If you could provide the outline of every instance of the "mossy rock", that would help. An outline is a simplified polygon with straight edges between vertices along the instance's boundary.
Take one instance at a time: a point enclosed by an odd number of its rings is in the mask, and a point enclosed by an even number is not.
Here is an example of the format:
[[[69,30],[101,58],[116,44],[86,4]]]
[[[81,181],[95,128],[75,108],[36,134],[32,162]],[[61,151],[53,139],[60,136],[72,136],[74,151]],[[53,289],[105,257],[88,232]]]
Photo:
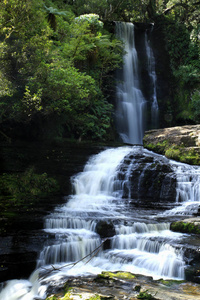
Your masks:
[[[199,138],[200,126],[198,125],[190,126],[184,126],[167,128],[148,131],[145,135],[143,139],[144,147],[148,149],[157,153],[165,155],[167,158],[175,160],[193,165],[200,165],[200,155]]]
[[[166,286],[170,286],[168,287],[175,285],[177,285],[185,283],[185,280],[166,280],[160,279],[159,282],[164,285]]]
[[[159,300],[156,298],[148,292],[148,290],[145,291],[142,292],[141,291],[137,297],[137,299],[152,300]]]
[[[135,278],[135,275],[131,274],[133,273],[127,272],[105,272],[107,271],[103,272],[97,276],[97,280],[100,279],[122,279],[131,280]]]
[[[171,230],[176,232],[187,233],[200,234],[200,225],[196,225],[192,222],[176,221],[178,222],[172,222],[170,226],[170,228]]]

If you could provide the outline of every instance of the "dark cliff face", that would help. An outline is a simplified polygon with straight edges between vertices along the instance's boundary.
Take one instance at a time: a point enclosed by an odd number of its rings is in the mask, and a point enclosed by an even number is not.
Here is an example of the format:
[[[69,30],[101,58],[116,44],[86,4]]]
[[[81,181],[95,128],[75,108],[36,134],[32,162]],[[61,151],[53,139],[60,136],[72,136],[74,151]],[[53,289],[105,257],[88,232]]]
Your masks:
[[[166,47],[164,32],[164,25],[161,21],[161,23],[149,24],[135,23],[135,40],[140,66],[140,73],[142,86],[142,90],[145,98],[147,101],[148,110],[150,111],[151,95],[152,90],[151,81],[149,77],[147,72],[147,68],[148,62],[146,57],[145,40],[145,33],[147,36],[147,38],[151,46],[155,60],[156,84],[157,101],[158,101],[160,119],[159,117],[159,127],[165,127],[171,125],[171,116],[169,110],[169,103],[172,103],[172,94],[173,94],[171,86],[171,72],[168,53]],[[148,112],[147,115],[147,129],[151,129],[150,117]]]
[[[169,204],[174,202],[176,198],[176,177],[167,159],[163,157],[152,154],[142,153],[140,154],[134,152],[125,157],[123,163],[119,169],[119,174],[118,176],[121,181],[123,181],[123,197],[131,199],[131,203],[137,206],[143,207],[167,209],[166,208]]]

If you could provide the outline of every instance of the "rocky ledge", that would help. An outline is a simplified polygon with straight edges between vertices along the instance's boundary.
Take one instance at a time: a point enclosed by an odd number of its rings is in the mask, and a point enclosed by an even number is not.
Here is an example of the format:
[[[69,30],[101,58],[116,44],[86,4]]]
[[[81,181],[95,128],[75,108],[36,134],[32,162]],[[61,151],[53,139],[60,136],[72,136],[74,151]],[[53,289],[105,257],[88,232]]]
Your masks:
[[[182,126],[158,129],[147,131],[145,133],[144,140],[143,138],[144,147],[155,152],[165,155],[168,158],[173,159],[178,161],[195,165],[200,165],[200,125],[185,125],[187,126]]]
[[[200,234],[200,217],[196,217],[192,218],[188,218],[180,221],[172,222],[170,228],[170,229],[177,232],[188,233]],[[199,250],[200,252],[200,247]]]
[[[104,272],[96,277],[95,277],[64,279],[58,282],[52,282],[49,287],[47,300],[67,299],[84,300],[103,300],[107,299],[112,300],[135,300],[139,299],[172,300],[195,300],[200,298],[200,285],[184,281],[164,280],[154,280],[150,277],[121,272],[112,273],[108,272]]]

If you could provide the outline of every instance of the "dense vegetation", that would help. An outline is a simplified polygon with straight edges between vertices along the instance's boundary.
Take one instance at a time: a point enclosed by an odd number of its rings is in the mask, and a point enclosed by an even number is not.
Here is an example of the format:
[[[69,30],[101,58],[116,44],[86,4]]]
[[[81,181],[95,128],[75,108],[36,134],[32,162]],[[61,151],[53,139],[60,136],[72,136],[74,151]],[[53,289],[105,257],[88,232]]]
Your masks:
[[[59,191],[59,187],[57,182],[54,178],[49,178],[46,173],[40,174],[36,174],[33,168],[29,168],[24,172],[20,173],[10,174],[5,173],[0,176],[0,217],[14,217],[19,210],[20,214],[23,211],[29,211],[33,205],[37,205],[41,198],[47,197],[49,195],[55,194]]]
[[[171,92],[173,101],[169,100],[167,107],[169,113],[173,114],[174,124],[182,122],[200,122],[200,72],[199,49],[200,45],[199,30],[200,2],[196,0],[174,0],[170,1],[146,0],[125,0],[31,0],[3,0],[0,4],[0,130],[1,138],[14,137],[65,137],[79,139],[108,140],[114,138],[113,113],[113,101],[111,96],[114,92],[114,80],[113,73],[122,61],[123,45],[109,29],[108,22],[115,20],[138,22],[151,22],[158,23],[163,28],[166,47],[169,54],[171,74]]]

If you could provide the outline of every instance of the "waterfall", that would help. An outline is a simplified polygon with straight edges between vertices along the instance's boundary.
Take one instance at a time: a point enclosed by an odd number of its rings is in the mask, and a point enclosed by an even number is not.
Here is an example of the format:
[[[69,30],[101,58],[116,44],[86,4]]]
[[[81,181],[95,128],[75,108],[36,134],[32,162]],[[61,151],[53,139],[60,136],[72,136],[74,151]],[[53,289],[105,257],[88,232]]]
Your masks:
[[[171,162],[172,166],[174,169],[176,173],[177,186],[176,189],[177,194],[176,195],[176,206],[172,209],[163,213],[162,215],[165,216],[190,216],[198,213],[200,206],[200,167],[198,166],[191,166],[183,163]]]
[[[125,52],[123,60],[124,61],[122,70],[119,70],[117,74],[116,97],[116,122],[118,131],[123,142],[131,144],[142,144],[144,131],[147,128],[148,110],[149,105],[151,118],[149,126],[151,128],[158,128],[159,111],[157,99],[156,85],[157,81],[155,66],[155,59],[147,32],[144,35],[144,44],[143,46],[145,50],[143,60],[147,64],[145,72],[147,73],[146,77],[149,81],[148,90],[148,99],[145,99],[142,90],[143,85],[140,74],[140,68],[137,50],[135,43],[135,32],[134,25],[131,23],[116,22],[116,34],[120,40],[122,40],[124,44]],[[139,60],[142,60],[141,56]]]
[[[127,155],[143,153],[145,155],[150,155],[141,147],[119,147],[121,148],[108,149],[90,158],[82,173],[78,174],[72,178],[72,182],[75,193],[70,196],[66,204],[59,207],[50,215],[46,218],[44,230],[48,233],[56,235],[56,241],[44,247],[38,260],[38,268],[43,266],[47,269],[52,269],[51,265],[63,267],[61,274],[70,275],[77,275],[95,274],[105,270],[117,271],[121,270],[153,276],[155,278],[172,278],[183,279],[185,265],[182,250],[174,247],[172,241],[183,238],[184,235],[177,233],[172,233],[169,228],[169,223],[161,223],[151,218],[146,217],[146,222],[136,220],[135,212],[130,210],[130,205],[124,200],[122,200],[122,192],[124,185],[124,180],[120,180],[118,175],[119,167],[123,162]],[[115,234],[110,238],[111,242],[110,249],[103,250],[87,264],[81,262],[72,268],[65,267],[66,263],[70,264],[77,261],[91,253],[101,244],[102,240],[96,230],[98,223],[102,220],[109,223],[112,222]],[[130,173],[129,167],[126,171],[125,181],[127,181]]]
[[[133,209],[127,200],[122,198],[123,192],[130,175],[130,168],[124,169],[125,177],[120,179],[121,168],[119,168],[128,157],[136,157],[140,155],[148,156],[152,155],[140,146],[122,147],[105,150],[90,158],[83,171],[72,178],[74,193],[66,199],[66,204],[59,206],[49,215],[45,219],[44,230],[49,237],[38,259],[36,274],[42,273],[45,279],[36,279],[34,274],[35,280],[18,280],[10,281],[6,288],[0,293],[0,299],[9,300],[31,300],[35,298],[44,299],[47,286],[49,281],[57,280],[63,276],[82,276],[100,273],[105,270],[114,271],[124,271],[151,276],[156,279],[161,278],[184,279],[184,271],[186,267],[182,245],[186,243],[187,235],[170,231],[168,222],[162,221],[150,210]],[[90,254],[102,244],[102,238],[97,232],[97,225],[102,221],[113,226],[113,233],[110,237],[110,246],[105,251],[101,246],[101,250],[92,260]],[[199,192],[197,184],[193,184],[194,189],[191,194],[198,198]],[[172,164],[179,174],[180,170],[180,164]],[[177,192],[184,189],[179,185]],[[130,165],[135,162],[134,158]]]
[[[67,196],[65,204],[56,207],[54,211],[45,218],[44,230],[48,238],[38,258],[36,270],[28,280],[11,280],[0,293],[0,300],[22,300],[45,299],[49,281],[58,280],[67,276],[83,276],[100,273],[104,271],[124,271],[151,276],[155,279],[161,278],[176,279],[184,279],[184,273],[187,265],[184,259],[184,247],[187,242],[188,235],[170,231],[170,225],[167,216],[182,214],[183,210],[188,212],[189,205],[198,205],[200,196],[200,168],[168,161],[174,170],[174,175],[177,179],[177,197],[174,204],[175,208],[164,213],[160,211],[155,213],[152,208],[131,207],[129,192],[126,199],[122,190],[130,188],[130,178],[133,165],[137,163],[136,158],[142,155],[151,159],[147,159],[150,166],[154,164],[153,157],[163,157],[149,152],[141,146],[125,147],[107,149],[89,159],[82,172],[72,178],[72,183],[74,194]],[[124,66],[122,74],[122,82],[117,83],[117,96],[118,102],[117,115],[119,132],[124,142],[135,144],[142,144],[144,125],[144,117],[146,102],[141,91],[138,74],[138,62],[137,53],[134,42],[134,24],[117,23],[117,35],[124,40],[126,53],[124,57]],[[112,235],[108,236],[110,244],[106,250],[101,246],[103,237],[98,233],[97,228],[102,221],[112,227]],[[154,83],[152,107],[152,119],[157,113],[157,105],[155,85],[156,81],[154,63],[149,65],[149,75]],[[146,38],[147,55],[152,62],[151,49]],[[90,254],[98,248],[102,249],[93,258]],[[176,204],[188,204],[185,210]],[[128,155],[130,162],[127,168],[123,162],[128,160]],[[138,176],[142,177],[145,169],[141,169]],[[190,214],[194,213],[194,206],[191,207]]]
[[[141,90],[139,76],[138,58],[137,51],[135,46],[134,33],[134,25],[131,23],[126,23],[116,22],[116,33],[119,38],[124,42],[125,51],[123,68],[118,77],[116,97],[117,99],[117,109],[116,114],[117,124],[118,130],[123,142],[133,144],[142,144],[142,142],[144,131],[144,117],[146,106],[146,101]]]

